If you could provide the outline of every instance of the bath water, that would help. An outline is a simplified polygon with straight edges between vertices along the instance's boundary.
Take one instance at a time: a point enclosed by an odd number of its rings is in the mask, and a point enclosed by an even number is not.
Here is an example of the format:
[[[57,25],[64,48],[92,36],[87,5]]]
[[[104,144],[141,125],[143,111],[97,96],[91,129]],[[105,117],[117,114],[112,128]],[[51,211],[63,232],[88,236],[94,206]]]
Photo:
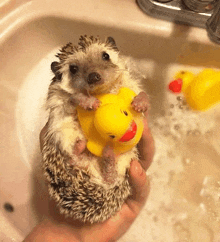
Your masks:
[[[120,241],[125,242],[210,242],[220,242],[220,236],[220,133],[218,126],[220,119],[220,107],[218,106],[206,112],[194,112],[186,104],[182,95],[175,95],[167,92],[167,86],[176,72],[183,69],[198,72],[202,67],[197,68],[178,65],[168,65],[160,64],[158,70],[158,64],[147,60],[142,61],[138,60],[139,69],[145,69],[147,78],[146,87],[153,103],[150,118],[150,125],[155,140],[156,150],[154,161],[147,173],[151,183],[151,191],[147,203],[139,216],[129,231]],[[50,70],[50,63],[56,60],[55,55],[57,49],[47,55],[41,62],[37,64],[26,78],[20,92],[16,111],[17,119],[17,130],[24,161],[32,170],[36,161],[36,153],[39,153],[39,143],[38,136],[40,131],[47,119],[47,114],[44,109],[44,105],[48,87],[53,76]],[[156,90],[160,85],[160,89]]]
[[[165,90],[164,105],[160,114],[152,110],[154,114],[150,119],[151,128],[155,141],[156,151],[153,163],[147,172],[148,177],[151,182],[151,191],[146,204],[140,215],[132,226],[128,234],[125,235],[121,241],[126,242],[142,241],[155,242],[220,242],[220,132],[219,128],[220,116],[220,104],[205,112],[200,112],[192,111],[187,105],[182,94],[177,95],[169,92],[167,88],[175,73],[181,70],[189,70],[198,73],[202,68],[189,67],[178,65],[168,66],[164,80],[165,84]]]

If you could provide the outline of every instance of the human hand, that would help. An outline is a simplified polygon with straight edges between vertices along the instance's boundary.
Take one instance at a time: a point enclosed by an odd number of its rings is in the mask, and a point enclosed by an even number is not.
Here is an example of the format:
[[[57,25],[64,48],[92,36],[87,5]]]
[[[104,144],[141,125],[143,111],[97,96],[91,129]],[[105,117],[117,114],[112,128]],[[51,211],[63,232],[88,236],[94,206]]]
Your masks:
[[[72,220],[71,219],[53,218],[46,219],[34,228],[32,232],[25,240],[25,242],[61,241],[65,242],[77,242],[81,241],[86,242],[94,241],[101,242],[112,242],[118,240],[129,228],[142,209],[148,196],[150,188],[148,179],[147,179],[145,171],[150,165],[152,161],[154,152],[154,142],[148,126],[147,120],[145,119],[143,136],[138,146],[140,154],[140,163],[136,160],[132,160],[129,172],[130,176],[130,182],[132,189],[132,194],[123,205],[121,210],[114,216],[102,223],[90,224]],[[43,138],[47,129],[47,125],[41,130],[40,139],[41,148],[42,150]]]

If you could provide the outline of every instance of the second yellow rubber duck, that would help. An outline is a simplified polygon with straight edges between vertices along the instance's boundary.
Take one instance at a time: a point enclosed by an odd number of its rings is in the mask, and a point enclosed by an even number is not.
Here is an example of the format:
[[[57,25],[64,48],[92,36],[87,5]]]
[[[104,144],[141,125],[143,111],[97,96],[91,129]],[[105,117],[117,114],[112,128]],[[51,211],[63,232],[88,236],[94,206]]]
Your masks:
[[[210,108],[219,102],[220,102],[220,71],[212,69],[205,69],[196,75],[191,72],[187,71],[181,71],[177,73],[174,80],[169,85],[169,89],[175,92],[183,92],[187,102],[190,107],[195,110],[204,111]]]

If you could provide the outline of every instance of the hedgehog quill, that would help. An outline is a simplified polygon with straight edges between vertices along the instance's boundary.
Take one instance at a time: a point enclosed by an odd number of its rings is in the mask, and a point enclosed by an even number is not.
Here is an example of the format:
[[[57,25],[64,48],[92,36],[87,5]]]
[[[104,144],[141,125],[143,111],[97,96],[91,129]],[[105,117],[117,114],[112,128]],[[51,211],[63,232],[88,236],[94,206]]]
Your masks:
[[[93,37],[81,36],[78,45],[74,46],[70,43],[63,47],[56,56],[60,60],[51,64],[51,69],[55,75],[49,87],[46,105],[49,112],[48,124],[48,128],[44,138],[42,153],[43,167],[48,184],[50,197],[55,200],[61,213],[68,217],[82,221],[91,223],[104,221],[120,210],[123,203],[131,193],[131,189],[128,180],[128,170],[132,159],[138,159],[138,152],[136,146],[127,152],[120,155],[116,156],[111,146],[107,145],[103,151],[102,157],[98,157],[89,152],[86,148],[86,139],[79,123],[76,108],[78,105],[86,110],[95,110],[99,108],[100,102],[94,95],[106,93],[117,93],[121,87],[127,87],[134,91],[137,95],[131,104],[135,111],[140,112],[145,112],[149,106],[147,94],[142,89],[140,80],[132,75],[125,58],[121,56],[113,38],[109,36],[104,43],[98,38]]]

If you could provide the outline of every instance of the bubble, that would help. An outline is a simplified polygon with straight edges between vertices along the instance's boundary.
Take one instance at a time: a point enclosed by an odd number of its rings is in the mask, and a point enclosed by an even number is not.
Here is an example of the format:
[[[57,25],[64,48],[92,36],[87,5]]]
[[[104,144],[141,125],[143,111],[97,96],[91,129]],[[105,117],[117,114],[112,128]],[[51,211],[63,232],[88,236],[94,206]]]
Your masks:
[[[191,162],[192,161],[188,158],[183,157],[182,160],[183,165],[189,165]]]
[[[177,130],[179,130],[181,126],[179,124],[175,124],[177,125],[174,125],[174,129]]]
[[[183,99],[183,97],[181,96],[177,96],[177,98],[175,98],[179,101],[182,101]]]
[[[182,103],[183,105],[187,105],[187,104],[186,100],[183,100]]]
[[[202,211],[205,212],[207,211],[206,207],[204,203],[200,203],[199,206]]]
[[[201,135],[201,131],[200,131],[196,129],[196,130],[193,131],[193,135],[196,136],[197,136]]]

